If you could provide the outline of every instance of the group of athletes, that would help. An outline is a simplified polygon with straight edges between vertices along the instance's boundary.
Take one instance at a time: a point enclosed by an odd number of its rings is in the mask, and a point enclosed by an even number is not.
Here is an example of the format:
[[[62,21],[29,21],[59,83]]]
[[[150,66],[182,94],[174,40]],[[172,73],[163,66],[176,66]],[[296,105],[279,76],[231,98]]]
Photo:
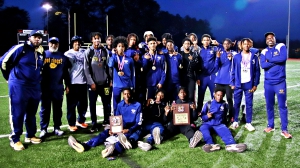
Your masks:
[[[137,34],[131,33],[126,37],[109,35],[105,39],[106,45],[101,44],[102,33],[94,32],[90,34],[91,45],[85,49],[81,48],[83,41],[79,35],[71,38],[71,49],[64,53],[58,52],[59,40],[56,36],[49,39],[49,50],[44,51],[41,45],[42,33],[34,29],[30,35],[28,42],[14,46],[0,58],[2,75],[8,81],[10,102],[11,146],[14,150],[21,150],[25,149],[20,139],[24,122],[27,130],[25,141],[37,144],[42,142],[48,135],[51,107],[53,112],[54,134],[60,136],[65,133],[61,130],[62,106],[64,91],[67,98],[67,111],[68,129],[72,132],[77,131],[79,127],[88,128],[85,115],[89,104],[91,123],[90,132],[97,132],[100,127],[97,118],[97,100],[99,95],[103,106],[104,119],[102,123],[104,130],[95,137],[84,143],[77,141],[72,135],[68,139],[68,144],[79,153],[104,143],[106,147],[102,152],[103,157],[123,153],[125,149],[130,149],[135,146],[147,151],[178,133],[185,135],[189,143],[189,147],[194,148],[203,139],[205,144],[202,148],[206,153],[222,149],[220,145],[215,143],[211,135],[212,129],[224,141],[226,150],[232,152],[242,152],[247,149],[247,145],[242,143],[236,143],[228,127],[234,130],[239,127],[239,112],[244,94],[245,110],[244,120],[247,131],[254,131],[256,127],[252,126],[253,104],[253,96],[260,81],[260,68],[265,70],[265,79],[264,84],[268,124],[264,132],[269,133],[275,130],[274,115],[275,93],[277,97],[281,122],[281,135],[287,138],[292,138],[287,129],[288,121],[288,113],[286,99],[286,74],[285,69],[287,57],[286,46],[281,43],[277,44],[274,32],[265,33],[267,48],[261,51],[254,49],[252,39],[244,38],[236,43],[227,38],[220,44],[209,35],[205,34],[199,39],[195,33],[186,34],[180,47],[175,46],[171,33],[164,33],[159,42],[151,31],[146,31],[143,37],[145,41],[140,43]],[[186,125],[173,124],[173,111],[176,104],[189,104],[190,116],[190,124]],[[121,133],[116,134],[111,131],[109,125],[111,115],[122,115],[123,129]],[[35,136],[37,131],[35,115],[38,107],[41,101],[40,120],[41,133],[39,138]],[[203,105],[204,98],[207,86],[210,90],[212,100]],[[141,140],[148,134],[146,141]],[[200,40],[202,46],[197,45]],[[227,102],[222,99],[226,96]],[[78,116],[76,120],[76,107]],[[234,50],[234,46],[239,46]]]

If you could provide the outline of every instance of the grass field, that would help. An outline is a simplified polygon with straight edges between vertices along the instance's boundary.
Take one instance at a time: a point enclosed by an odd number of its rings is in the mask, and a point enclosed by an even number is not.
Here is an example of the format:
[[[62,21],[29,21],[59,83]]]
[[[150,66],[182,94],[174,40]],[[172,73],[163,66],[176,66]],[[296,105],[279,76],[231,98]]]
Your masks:
[[[285,139],[280,134],[280,122],[278,114],[276,112],[275,128],[275,132],[267,134],[262,131],[266,126],[266,121],[265,102],[263,92],[263,71],[259,87],[254,96],[254,106],[253,125],[257,130],[254,132],[248,132],[241,123],[239,128],[233,132],[236,141],[248,144],[248,150],[243,153],[229,153],[224,150],[225,144],[217,137],[216,142],[221,144],[222,150],[211,153],[206,153],[200,148],[205,144],[201,141],[195,149],[190,149],[186,138],[182,135],[178,135],[156,147],[152,151],[145,152],[138,149],[129,150],[112,162],[101,157],[101,152],[105,147],[102,145],[80,154],[68,146],[67,139],[70,134],[83,142],[97,134],[89,134],[84,130],[80,130],[75,133],[70,133],[65,126],[61,129],[66,133],[63,137],[51,136],[44,142],[38,145],[26,144],[26,150],[18,152],[14,151],[9,145],[9,141],[6,135],[10,133],[8,114],[9,113],[7,84],[1,76],[0,79],[0,151],[0,167],[6,168],[13,167],[69,167],[98,167],[102,168],[117,167],[159,167],[186,168],[199,167],[208,168],[212,167],[217,168],[247,168],[276,167],[281,168],[296,167],[300,167],[299,155],[300,151],[299,144],[300,146],[300,101],[300,61],[288,61],[287,66],[288,107],[289,111],[289,132],[293,135],[293,139]],[[66,108],[64,103],[63,125],[67,125],[66,114]],[[39,123],[39,116],[37,112],[37,123]],[[24,134],[20,139],[24,141]],[[209,99],[208,92],[205,98]]]

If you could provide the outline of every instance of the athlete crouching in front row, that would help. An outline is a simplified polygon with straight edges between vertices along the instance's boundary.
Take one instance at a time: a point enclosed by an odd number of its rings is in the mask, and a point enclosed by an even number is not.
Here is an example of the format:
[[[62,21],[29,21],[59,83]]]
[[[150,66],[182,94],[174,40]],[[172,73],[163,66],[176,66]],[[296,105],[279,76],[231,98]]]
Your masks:
[[[118,104],[117,109],[114,116],[122,115],[123,123],[123,129],[122,133],[113,134],[110,129],[106,130],[102,132],[97,136],[84,143],[77,141],[74,137],[70,136],[68,140],[69,145],[78,152],[80,153],[92,147],[95,147],[105,142],[107,138],[111,136],[115,136],[118,142],[108,144],[102,152],[102,157],[104,158],[110,155],[115,151],[115,152],[120,154],[124,152],[124,149],[131,149],[133,144],[134,146],[139,138],[142,121],[142,117],[141,104],[132,100],[131,97],[131,90],[128,88],[124,88],[122,94],[123,92],[123,100]]]
[[[155,95],[155,99],[148,99],[148,100],[145,107],[143,111],[143,117],[142,132],[140,137],[142,137],[150,132],[150,136],[147,138],[146,142],[140,141],[138,141],[138,147],[143,150],[146,151],[150,150],[154,144],[159,145],[163,139],[164,135],[164,126],[167,121],[167,115],[165,115],[165,111],[164,109],[166,105],[165,106],[164,98],[165,94],[164,90],[160,89],[158,90],[157,90]]]
[[[166,129],[166,137],[169,138],[179,133],[179,132],[186,136],[189,142],[189,147],[191,148],[195,148],[202,138],[202,134],[200,131],[196,130],[190,125],[174,125],[173,120],[174,120],[173,115],[174,105],[178,104],[182,104],[189,103],[190,109],[190,121],[192,122],[196,120],[198,118],[195,105],[194,104],[187,101],[188,97],[186,88],[182,87],[181,87],[178,92],[178,97],[180,98],[175,101],[177,102],[173,102],[171,106],[166,106],[165,109],[165,114],[167,117],[169,121],[169,122]]]
[[[211,130],[214,130],[218,136],[220,136],[226,146],[225,149],[230,152],[242,152],[246,150],[248,145],[244,144],[237,144],[234,139],[230,131],[223,122],[223,120],[224,120],[228,110],[228,104],[223,100],[224,92],[224,91],[218,88],[215,88],[214,97],[214,99],[206,103],[203,108],[201,112],[201,117],[203,122],[199,129],[202,133],[205,144],[202,148],[205,152],[212,152],[218,150],[221,148],[219,144],[215,144],[211,135]]]

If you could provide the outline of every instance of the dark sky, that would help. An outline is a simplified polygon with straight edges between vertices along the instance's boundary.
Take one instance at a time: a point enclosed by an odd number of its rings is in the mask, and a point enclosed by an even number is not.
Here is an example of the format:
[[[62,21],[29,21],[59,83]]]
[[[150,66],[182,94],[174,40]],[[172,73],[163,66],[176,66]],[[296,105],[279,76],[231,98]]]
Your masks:
[[[270,31],[275,32],[277,38],[284,39],[288,32],[288,4],[289,0],[157,0],[162,10],[170,12],[172,14],[178,14],[184,17],[187,15],[200,19],[206,19],[211,25],[212,32],[218,41],[222,41],[225,37],[234,38],[238,36],[249,37],[255,39],[263,39],[265,32]],[[24,0],[5,0],[4,6],[17,6],[28,11],[31,18],[30,29],[42,29],[44,25],[44,20],[42,17],[45,13],[46,10],[41,8],[41,0],[26,0],[26,4]],[[290,33],[290,38],[300,40],[300,0],[291,0]]]

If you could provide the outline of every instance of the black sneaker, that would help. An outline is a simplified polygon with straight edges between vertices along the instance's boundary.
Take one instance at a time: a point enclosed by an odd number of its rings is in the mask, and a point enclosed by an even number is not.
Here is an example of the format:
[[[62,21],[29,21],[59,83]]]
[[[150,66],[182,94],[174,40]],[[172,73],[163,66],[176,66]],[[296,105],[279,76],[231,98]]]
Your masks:
[[[218,144],[205,144],[202,148],[204,151],[208,153],[211,152],[215,151],[220,150],[220,145]]]
[[[105,120],[101,123],[103,124],[101,125],[105,127],[110,125],[109,121]]]
[[[97,124],[93,124],[91,129],[90,130],[91,133],[99,131],[98,130],[98,125]]]

